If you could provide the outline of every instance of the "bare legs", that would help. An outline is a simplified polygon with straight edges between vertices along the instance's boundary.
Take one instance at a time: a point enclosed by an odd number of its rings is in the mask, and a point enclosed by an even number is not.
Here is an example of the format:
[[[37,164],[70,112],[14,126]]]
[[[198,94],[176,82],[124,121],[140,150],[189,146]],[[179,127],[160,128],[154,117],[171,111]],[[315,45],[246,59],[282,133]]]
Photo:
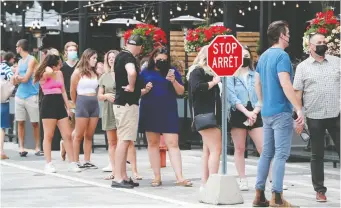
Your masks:
[[[216,128],[211,128],[204,130],[198,132],[202,135],[203,143],[204,147],[203,160],[205,160],[202,165],[204,172],[203,176],[206,176],[208,171],[208,176],[214,174],[218,173],[219,169],[220,158],[221,150],[221,133],[220,129]],[[204,185],[207,181],[207,178],[202,177],[202,182]],[[208,155],[206,149],[206,147],[208,151]]]
[[[123,180],[127,180],[128,178],[126,171],[126,164],[128,149],[131,142],[132,141],[125,141],[119,140],[118,143],[115,154],[115,179],[113,179],[117,182],[121,182]]]
[[[127,160],[130,162],[132,170],[133,175],[135,179],[141,179],[141,175],[140,177],[137,170],[136,151],[135,145],[133,141],[131,141],[129,146],[128,151]]]
[[[25,121],[18,121],[18,130],[19,144],[19,148],[20,152],[24,152],[24,145],[25,127]],[[40,138],[39,123],[37,122],[33,122],[32,124],[34,137],[35,139],[35,150],[36,152],[40,151]]]
[[[114,172],[115,163],[115,153],[117,145],[117,138],[116,129],[114,130],[110,130],[106,131],[107,136],[108,140],[109,150],[109,157],[112,169],[112,174],[114,177],[115,171]]]
[[[1,158],[3,159],[7,158],[7,157],[4,151],[4,143],[5,135],[5,131],[2,127],[1,129],[0,134],[1,141],[0,142],[0,150]]]

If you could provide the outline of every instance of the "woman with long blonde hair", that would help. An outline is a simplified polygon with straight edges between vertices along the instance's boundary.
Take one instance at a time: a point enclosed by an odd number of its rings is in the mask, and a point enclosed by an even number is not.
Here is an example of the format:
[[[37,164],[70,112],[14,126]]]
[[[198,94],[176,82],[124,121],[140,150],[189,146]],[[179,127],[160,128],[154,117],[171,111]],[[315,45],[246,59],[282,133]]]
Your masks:
[[[99,108],[96,90],[97,90],[98,86],[98,76],[95,68],[97,61],[97,52],[92,49],[86,49],[83,53],[80,60],[77,65],[76,68],[71,77],[71,82],[70,91],[72,102],[76,104],[75,115],[75,126],[73,144],[75,158],[77,161],[80,168],[84,168],[97,169],[97,166],[91,163],[90,159],[92,148],[92,141],[95,131],[99,117]],[[82,166],[79,161],[80,145],[84,137],[84,143],[83,147],[84,151],[84,163]]]
[[[40,110],[44,132],[43,149],[45,158],[47,163],[45,166],[45,171],[52,173],[57,172],[51,161],[51,145],[56,126],[58,126],[64,140],[66,152],[71,163],[70,164],[69,170],[76,172],[80,172],[81,171],[75,162],[73,153],[71,135],[72,131],[68,121],[68,117],[70,114],[70,108],[64,85],[64,80],[62,72],[60,70],[62,61],[58,55],[47,54],[39,66],[34,75],[34,81],[39,82],[44,95],[41,103]]]
[[[203,143],[202,168],[202,184],[199,190],[202,192],[210,175],[218,173],[220,160],[221,148],[221,131],[219,127],[221,124],[221,107],[220,90],[218,86],[220,79],[212,70],[211,68],[207,66],[207,52],[208,46],[204,46],[200,51],[188,73],[187,77],[189,81],[188,92],[193,120],[197,115],[204,114],[213,114],[215,117],[217,125],[198,129],[200,128],[194,122],[193,127],[199,132],[202,137]]]

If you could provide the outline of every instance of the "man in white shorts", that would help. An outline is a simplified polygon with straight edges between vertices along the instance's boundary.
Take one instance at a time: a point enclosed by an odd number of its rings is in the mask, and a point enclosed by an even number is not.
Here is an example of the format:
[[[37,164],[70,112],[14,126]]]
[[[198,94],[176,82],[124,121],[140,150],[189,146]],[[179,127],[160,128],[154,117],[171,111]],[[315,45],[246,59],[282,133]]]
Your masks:
[[[26,119],[26,111],[29,116],[33,128],[33,132],[35,139],[35,146],[36,156],[43,156],[43,153],[40,149],[40,143],[39,120],[39,102],[38,98],[39,90],[39,83],[33,83],[33,72],[36,67],[37,63],[36,59],[28,53],[28,40],[22,39],[17,42],[16,46],[16,50],[19,55],[20,53],[21,59],[18,64],[18,69],[15,74],[14,79],[15,83],[19,84],[15,97],[15,118],[18,123],[18,128],[19,146],[20,150],[19,153],[21,157],[25,157],[27,153],[24,149],[25,121]]]

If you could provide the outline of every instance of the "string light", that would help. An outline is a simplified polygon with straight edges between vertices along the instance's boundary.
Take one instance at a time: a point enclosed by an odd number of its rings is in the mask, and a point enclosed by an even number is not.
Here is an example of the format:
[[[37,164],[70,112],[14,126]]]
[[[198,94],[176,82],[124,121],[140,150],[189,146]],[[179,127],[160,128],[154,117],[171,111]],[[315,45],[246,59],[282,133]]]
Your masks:
[[[254,8],[256,11],[258,9],[257,5],[255,5]]]
[[[98,11],[101,11],[101,8],[99,6]]]
[[[13,31],[13,29],[14,28],[10,27],[10,31]]]
[[[217,13],[214,13],[214,16],[217,17]]]
[[[30,9],[28,5],[27,5],[26,9],[29,10]]]
[[[201,1],[200,5],[203,6],[203,3]]]
[[[4,6],[6,6],[8,4],[5,2],[3,2]]]
[[[66,3],[68,0],[65,0]]]
[[[119,9],[122,10],[122,5],[120,5]]]
[[[239,10],[240,15],[242,12],[242,10]]]
[[[155,22],[157,23],[158,21],[156,18]]]
[[[130,24],[128,19],[126,24],[127,28]]]
[[[282,3],[284,6],[286,4],[284,0]]]
[[[203,16],[206,17],[206,14],[204,12]]]
[[[273,6],[276,6],[276,2],[273,2]]]
[[[95,7],[91,6],[91,10],[94,10],[94,8]]]
[[[19,7],[18,3],[16,3],[16,7],[18,10]]]
[[[6,28],[6,22],[4,25],[3,23],[3,27]]]
[[[3,26],[3,22],[0,22],[0,26]]]
[[[88,5],[91,5],[91,2],[89,0]]]
[[[102,9],[104,6],[102,3],[101,5]]]
[[[144,18],[144,14],[142,12],[141,14],[141,18]]]
[[[171,11],[170,9],[170,15],[174,14],[173,13],[172,9]]]
[[[200,16],[200,13],[198,11],[197,16],[201,17]]]
[[[248,7],[248,10],[251,11],[251,7]]]
[[[296,7],[297,8],[299,8],[299,4],[297,2]]]
[[[102,17],[104,20],[106,18],[104,14],[103,13]]]
[[[245,13],[243,11],[242,15],[245,16]]]
[[[97,10],[98,9],[94,8],[94,12],[97,12]]]
[[[139,10],[136,10],[136,14],[139,14]]]
[[[136,16],[134,16],[133,19],[136,20]]]
[[[177,11],[181,11],[182,10],[180,6],[178,4],[177,6]]]
[[[54,7],[54,1],[52,1],[51,6]]]
[[[101,24],[99,21],[97,25],[100,26]]]
[[[210,4],[212,7],[214,3],[213,2],[212,0],[210,3]]]
[[[91,20],[90,25],[92,28],[93,26],[93,22]]]
[[[222,11],[224,10],[219,11],[221,12],[221,14],[225,13]]]

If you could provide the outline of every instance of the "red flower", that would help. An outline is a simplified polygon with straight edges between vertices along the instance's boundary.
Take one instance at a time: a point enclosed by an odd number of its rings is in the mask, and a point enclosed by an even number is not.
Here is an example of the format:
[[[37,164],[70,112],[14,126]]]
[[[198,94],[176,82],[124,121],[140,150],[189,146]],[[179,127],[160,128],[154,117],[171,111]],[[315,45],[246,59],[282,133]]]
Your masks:
[[[319,24],[320,20],[317,18],[313,20],[312,24]]]
[[[328,32],[326,29],[321,27],[322,28],[318,28],[317,32],[318,30],[318,33],[324,34],[327,34]]]

